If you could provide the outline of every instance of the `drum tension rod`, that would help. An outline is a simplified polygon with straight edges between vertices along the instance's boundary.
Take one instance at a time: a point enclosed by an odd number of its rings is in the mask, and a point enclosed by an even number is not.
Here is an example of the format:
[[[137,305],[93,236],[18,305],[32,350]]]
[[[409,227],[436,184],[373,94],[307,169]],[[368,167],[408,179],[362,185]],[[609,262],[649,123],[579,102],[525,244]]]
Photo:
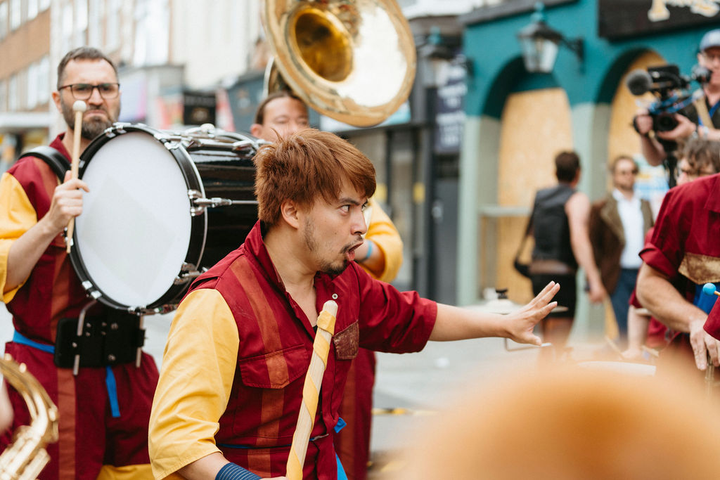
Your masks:
[[[200,215],[204,212],[206,208],[214,208],[222,206],[241,205],[257,205],[257,200],[236,200],[225,198],[216,197],[210,198],[206,198],[202,196],[201,192],[194,190],[188,190],[188,196],[193,206],[191,208],[191,215],[195,216]]]

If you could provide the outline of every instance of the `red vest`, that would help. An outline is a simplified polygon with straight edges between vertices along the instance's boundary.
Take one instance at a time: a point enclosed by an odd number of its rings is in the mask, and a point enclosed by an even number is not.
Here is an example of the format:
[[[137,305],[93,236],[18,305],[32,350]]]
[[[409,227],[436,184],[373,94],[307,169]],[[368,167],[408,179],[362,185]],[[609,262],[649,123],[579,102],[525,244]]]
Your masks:
[[[286,462],[301,405],[304,380],[310,361],[315,333],[301,309],[286,292],[276,273],[262,241],[259,224],[253,228],[244,245],[232,253],[196,281],[190,289],[212,288],[220,292],[230,308],[238,328],[240,343],[232,393],[215,438],[218,445],[228,459],[262,476],[285,476]],[[332,431],[338,421],[338,410],[351,361],[357,354],[359,346],[398,352],[418,351],[424,346],[434,325],[436,305],[411,293],[401,293],[387,284],[375,280],[353,263],[337,278],[319,273],[315,279],[318,312],[327,300],[334,299],[338,304],[335,333],[321,389],[316,420],[306,458],[305,478],[335,479],[337,466],[332,441]]]

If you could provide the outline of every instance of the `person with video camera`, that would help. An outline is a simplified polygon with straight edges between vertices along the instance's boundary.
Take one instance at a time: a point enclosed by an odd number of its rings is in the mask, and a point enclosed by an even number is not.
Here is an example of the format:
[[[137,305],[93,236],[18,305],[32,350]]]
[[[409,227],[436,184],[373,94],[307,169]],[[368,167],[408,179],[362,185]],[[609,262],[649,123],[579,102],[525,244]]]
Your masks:
[[[641,152],[650,165],[661,165],[669,154],[677,149],[677,142],[692,138],[705,138],[711,140],[720,140],[720,80],[720,29],[715,29],[706,33],[701,40],[697,57],[699,67],[708,69],[707,81],[703,83],[702,89],[704,96],[684,107],[676,113],[652,115],[646,110],[639,112],[634,119],[634,126],[641,138]],[[631,87],[629,78],[627,86]],[[671,182],[673,176],[671,171]]]

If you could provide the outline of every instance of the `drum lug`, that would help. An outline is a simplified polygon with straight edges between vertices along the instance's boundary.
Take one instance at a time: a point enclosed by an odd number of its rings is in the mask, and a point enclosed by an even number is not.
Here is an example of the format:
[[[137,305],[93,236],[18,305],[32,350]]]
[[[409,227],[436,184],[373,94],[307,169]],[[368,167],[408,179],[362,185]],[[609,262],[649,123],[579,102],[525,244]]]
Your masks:
[[[197,200],[204,198],[203,194],[199,190],[190,189],[187,193],[191,204],[190,213],[192,217],[202,215],[205,211],[205,206],[197,204]]]
[[[186,283],[198,277],[201,273],[195,265],[188,263],[183,263],[180,273],[176,278],[174,282],[175,285],[178,285]]]
[[[182,141],[173,140],[163,137],[157,138],[160,136],[156,134],[156,138],[163,144],[166,149],[170,151],[174,150],[178,148],[182,145]]]
[[[91,297],[96,300],[100,297],[103,295],[99,292],[99,291],[95,289],[93,284],[90,281],[86,280],[82,282],[82,286]]]

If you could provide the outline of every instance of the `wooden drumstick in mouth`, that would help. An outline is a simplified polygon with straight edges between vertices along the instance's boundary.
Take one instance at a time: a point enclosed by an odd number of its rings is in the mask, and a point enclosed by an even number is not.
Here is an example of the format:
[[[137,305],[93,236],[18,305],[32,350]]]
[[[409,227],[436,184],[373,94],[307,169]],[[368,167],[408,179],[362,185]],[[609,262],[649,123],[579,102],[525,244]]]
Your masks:
[[[73,105],[73,110],[75,113],[75,120],[73,134],[73,146],[71,170],[71,179],[78,179],[80,145],[83,113],[86,111],[87,107],[85,102],[81,100],[76,100]],[[71,250],[74,225],[74,217],[69,220],[66,237],[66,250],[69,255]]]

